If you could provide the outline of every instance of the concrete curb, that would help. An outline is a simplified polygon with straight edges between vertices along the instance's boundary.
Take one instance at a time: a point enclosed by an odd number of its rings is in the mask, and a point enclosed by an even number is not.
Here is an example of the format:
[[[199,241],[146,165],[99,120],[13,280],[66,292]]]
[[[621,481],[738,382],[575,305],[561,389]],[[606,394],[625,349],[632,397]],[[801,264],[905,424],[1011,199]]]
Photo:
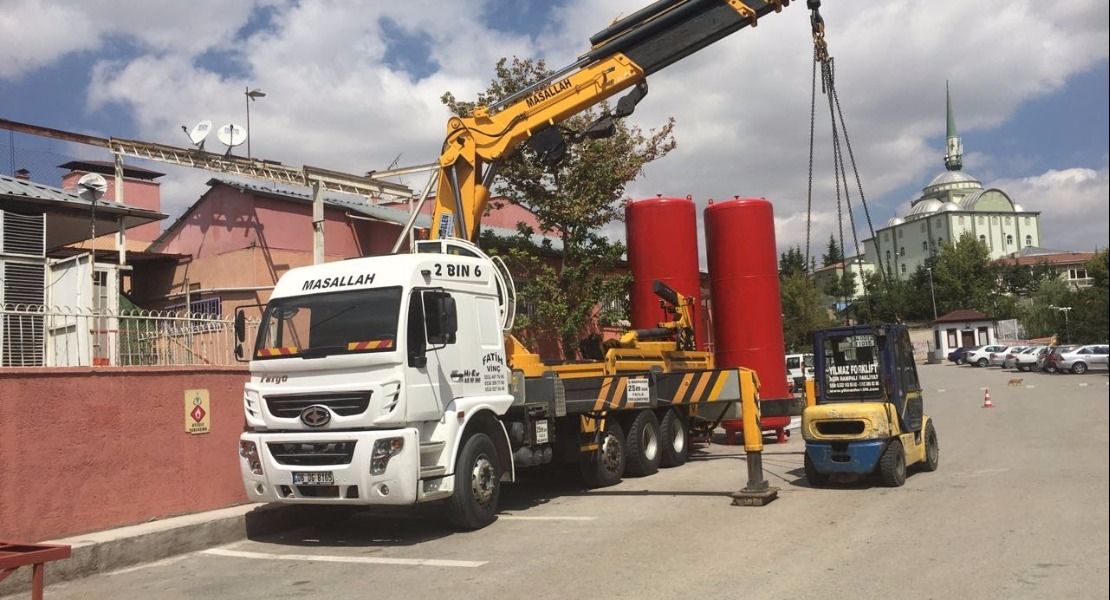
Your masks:
[[[71,558],[45,564],[45,578],[47,585],[71,580],[98,573],[102,573],[245,539],[250,536],[261,535],[290,528],[296,525],[298,513],[293,506],[251,504],[170,518],[136,525],[43,542],[55,544],[69,544],[72,548]],[[0,584],[0,596],[24,592],[30,589],[30,568],[22,568]]]

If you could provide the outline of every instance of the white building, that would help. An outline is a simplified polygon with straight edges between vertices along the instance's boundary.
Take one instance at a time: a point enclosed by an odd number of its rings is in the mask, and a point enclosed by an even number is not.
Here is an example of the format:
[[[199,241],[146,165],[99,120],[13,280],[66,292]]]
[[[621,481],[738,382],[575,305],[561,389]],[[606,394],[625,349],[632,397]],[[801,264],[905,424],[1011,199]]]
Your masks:
[[[876,237],[864,241],[866,261],[872,265],[880,266],[900,279],[906,279],[945,243],[957,241],[963,233],[969,233],[987,246],[991,259],[999,259],[1013,254],[1023,248],[1041,246],[1040,212],[1027,211],[1000,189],[983,187],[980,181],[962,171],[962,142],[958,136],[949,98],[947,104],[946,170],[937,176],[924,188],[921,196],[912,202],[908,215],[892,218],[885,227],[876,230]]]

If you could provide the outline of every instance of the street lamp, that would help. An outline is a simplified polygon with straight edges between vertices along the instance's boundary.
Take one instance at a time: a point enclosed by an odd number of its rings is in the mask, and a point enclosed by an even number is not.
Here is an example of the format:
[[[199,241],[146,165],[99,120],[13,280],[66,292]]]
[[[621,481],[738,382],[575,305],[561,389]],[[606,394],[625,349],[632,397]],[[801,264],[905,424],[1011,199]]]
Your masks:
[[[933,311],[934,317],[934,321],[938,320],[935,298],[935,293],[933,283],[932,274],[932,270],[930,266],[926,268],[928,274],[932,304]]]
[[[1070,331],[1069,313],[1073,308],[1069,306],[1065,307],[1060,307],[1053,305],[1049,305],[1050,309],[1063,313],[1065,318],[1065,329],[1066,341],[1071,342]]]
[[[251,145],[250,138],[252,130],[250,124],[250,106],[252,102],[261,97],[265,97],[266,93],[257,88],[252,90],[248,87],[245,87],[247,132],[247,141],[248,159],[251,159]]]

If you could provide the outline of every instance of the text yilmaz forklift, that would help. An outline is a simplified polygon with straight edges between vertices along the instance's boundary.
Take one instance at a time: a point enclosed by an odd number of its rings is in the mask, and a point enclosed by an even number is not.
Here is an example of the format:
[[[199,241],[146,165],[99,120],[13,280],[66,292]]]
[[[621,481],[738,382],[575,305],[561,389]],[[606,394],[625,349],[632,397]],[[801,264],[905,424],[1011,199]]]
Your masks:
[[[923,414],[922,393],[908,332],[904,325],[859,325],[817,331],[814,335],[816,391],[809,393],[810,404],[803,412],[802,434],[806,442],[804,465],[807,480],[814,486],[826,485],[830,480],[852,480],[875,474],[886,486],[897,487],[905,484],[907,467],[915,466],[925,471],[935,471],[938,465],[939,449],[933,420]]]

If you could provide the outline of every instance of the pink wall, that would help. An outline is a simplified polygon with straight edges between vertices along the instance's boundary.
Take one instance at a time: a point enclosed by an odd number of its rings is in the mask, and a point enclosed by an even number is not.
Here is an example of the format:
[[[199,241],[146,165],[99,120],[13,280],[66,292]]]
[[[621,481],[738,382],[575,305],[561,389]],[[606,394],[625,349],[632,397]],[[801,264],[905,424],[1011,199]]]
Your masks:
[[[246,502],[238,468],[237,439],[243,428],[242,387],[248,376],[245,368],[144,367],[103,369],[79,368],[47,368],[0,370],[0,539],[38,541],[147,521],[154,518],[214,509]],[[208,389],[211,403],[211,432],[192,436],[184,431],[184,393],[185,389]]]
[[[125,177],[123,186],[124,205],[161,212],[160,199],[160,183],[149,180],[130,178]],[[157,238],[161,230],[161,221],[127,229],[126,234],[129,240],[150,242]],[[72,192],[76,190],[78,179],[88,171],[72,171],[62,176],[62,188]],[[108,183],[103,200],[115,202],[115,177],[110,175],[103,175]]]

